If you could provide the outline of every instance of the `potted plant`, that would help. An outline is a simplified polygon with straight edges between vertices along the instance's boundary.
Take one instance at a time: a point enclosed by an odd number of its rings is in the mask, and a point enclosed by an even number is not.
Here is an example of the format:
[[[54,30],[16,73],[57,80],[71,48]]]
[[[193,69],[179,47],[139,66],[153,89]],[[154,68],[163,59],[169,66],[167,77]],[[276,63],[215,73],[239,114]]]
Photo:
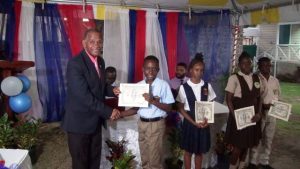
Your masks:
[[[126,143],[126,141],[122,139],[123,140],[115,142],[109,139],[108,138],[105,142],[109,148],[110,155],[106,157],[111,163],[112,165],[112,169],[132,169],[132,162],[135,157],[136,156],[132,155],[131,151],[126,151],[125,147]]]
[[[15,137],[14,141],[18,148],[24,149],[28,149],[29,150],[37,144],[38,138],[37,140],[37,135],[38,129],[41,123],[40,121],[27,121],[22,124],[17,126],[16,126],[14,131]]]
[[[168,134],[168,140],[170,144],[169,144],[171,155],[170,157],[165,159],[166,169],[182,169],[183,163],[183,162],[181,159],[183,152],[179,145],[180,140],[181,136],[181,133],[180,128],[172,128]]]
[[[8,115],[5,113],[0,119],[0,148],[12,148],[14,145],[14,128],[12,126],[12,122],[8,119]]]
[[[10,148],[27,149],[31,158],[33,164],[37,159],[35,153],[35,147],[37,143],[38,140],[37,135],[38,129],[42,121],[31,119],[23,121],[18,121],[13,127],[13,122],[8,119],[8,115],[5,113],[0,119],[0,148]]]
[[[32,120],[27,120],[14,128],[14,142],[17,148],[23,149],[27,149],[29,152],[30,158],[31,156],[32,163],[35,163],[37,159],[36,156],[36,145],[38,141],[37,135],[39,127],[41,123],[41,121],[40,120],[30,119]]]
[[[174,112],[170,113],[168,113],[168,115],[166,119],[166,125],[167,139],[169,143],[169,150],[171,154],[171,156],[165,159],[165,165],[166,169],[181,169],[183,165],[183,161],[181,159],[183,152],[181,149],[179,144],[181,139],[181,127],[182,121],[180,116],[176,109]]]

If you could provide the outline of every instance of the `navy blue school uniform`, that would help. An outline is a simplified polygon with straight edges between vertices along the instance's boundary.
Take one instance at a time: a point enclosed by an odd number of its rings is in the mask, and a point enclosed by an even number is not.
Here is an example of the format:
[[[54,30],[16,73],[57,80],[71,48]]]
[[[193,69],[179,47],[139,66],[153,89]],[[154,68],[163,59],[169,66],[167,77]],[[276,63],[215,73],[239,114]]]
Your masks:
[[[182,136],[180,146],[181,148],[190,153],[200,154],[208,152],[210,148],[210,128],[209,126],[205,128],[198,128],[187,120],[185,119],[184,119],[182,127]],[[189,106],[190,111],[186,111],[192,119],[195,120],[195,101],[197,101],[195,94],[192,87],[187,83],[184,83],[182,86],[186,96],[187,102]],[[215,96],[215,94],[213,90],[210,85],[206,82],[205,81],[201,88],[201,101],[208,101],[209,93],[208,95],[209,92],[213,93],[213,99]],[[188,82],[191,83],[193,82]]]

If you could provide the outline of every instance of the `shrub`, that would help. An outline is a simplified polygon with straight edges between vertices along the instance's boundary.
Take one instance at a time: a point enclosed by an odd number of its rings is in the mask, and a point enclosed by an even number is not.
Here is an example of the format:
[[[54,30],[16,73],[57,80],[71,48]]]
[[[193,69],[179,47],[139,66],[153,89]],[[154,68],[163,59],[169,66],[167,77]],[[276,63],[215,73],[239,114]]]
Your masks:
[[[126,151],[125,146],[127,142],[126,141],[122,139],[121,141],[115,142],[109,139],[108,138],[105,142],[109,148],[110,155],[105,157],[112,163],[112,169],[132,169],[132,167],[131,163],[135,157],[136,156],[132,155],[131,151]]]
[[[0,148],[12,148],[27,149],[29,150],[36,145],[37,141],[38,141],[37,136],[38,129],[41,123],[41,121],[33,120],[28,120],[24,122],[18,123],[20,124],[14,127],[12,126],[13,122],[8,119],[8,115],[5,113],[0,119]]]
[[[8,120],[8,115],[5,113],[0,119],[0,148],[9,148],[13,146],[14,144],[14,128],[12,128],[12,122]]]
[[[17,146],[18,148],[23,149],[27,149],[29,150],[34,147],[37,143],[38,139],[37,140],[37,135],[38,129],[41,123],[40,121],[26,121],[26,122],[19,126],[15,127],[14,134],[14,142]]]

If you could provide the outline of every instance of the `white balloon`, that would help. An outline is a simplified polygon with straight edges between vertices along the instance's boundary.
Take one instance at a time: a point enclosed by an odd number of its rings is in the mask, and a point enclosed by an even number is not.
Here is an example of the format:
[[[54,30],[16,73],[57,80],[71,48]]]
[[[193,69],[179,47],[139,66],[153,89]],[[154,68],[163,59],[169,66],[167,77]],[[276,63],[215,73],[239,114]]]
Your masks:
[[[1,83],[1,89],[4,94],[8,96],[14,96],[20,94],[23,88],[23,86],[22,82],[19,78],[12,76],[8,76],[10,77],[6,77]]]

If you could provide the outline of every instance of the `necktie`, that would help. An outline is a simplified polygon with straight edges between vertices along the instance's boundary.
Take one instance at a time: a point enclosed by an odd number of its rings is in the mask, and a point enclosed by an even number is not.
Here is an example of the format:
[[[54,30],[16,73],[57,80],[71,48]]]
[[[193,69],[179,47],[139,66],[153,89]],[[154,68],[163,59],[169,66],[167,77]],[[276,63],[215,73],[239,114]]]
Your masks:
[[[94,62],[94,63],[97,73],[99,77],[100,79],[101,77],[101,71],[100,73],[99,67],[97,61]]]

